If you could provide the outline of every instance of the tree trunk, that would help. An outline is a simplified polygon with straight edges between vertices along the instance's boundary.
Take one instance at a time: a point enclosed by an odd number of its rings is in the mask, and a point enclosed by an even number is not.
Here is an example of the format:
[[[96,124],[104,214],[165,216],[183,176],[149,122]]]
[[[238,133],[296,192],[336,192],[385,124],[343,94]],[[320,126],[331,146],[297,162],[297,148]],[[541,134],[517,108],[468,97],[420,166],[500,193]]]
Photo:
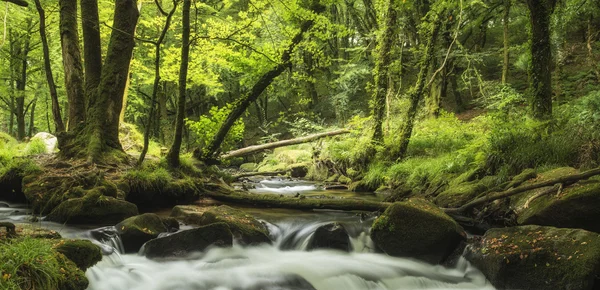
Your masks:
[[[593,21],[594,20],[592,16],[588,19],[586,42],[588,52],[588,56],[592,70],[597,78],[597,82],[600,82],[600,69],[596,60],[595,56],[593,52],[593,44],[595,40],[595,39],[598,35],[598,31],[597,33],[594,28]]]
[[[30,37],[31,17],[26,19],[28,30],[26,34],[20,36],[21,39],[18,42],[15,53],[17,54],[11,56],[16,58],[21,61],[15,64],[15,69],[17,70],[15,74],[17,86],[16,85],[15,111],[17,126],[17,140],[23,141],[26,136],[26,123],[25,119],[26,115],[25,100],[25,93],[27,81],[28,57],[30,50]]]
[[[409,91],[410,106],[406,114],[405,121],[402,128],[401,133],[400,145],[398,151],[398,161],[404,158],[407,152],[418,108],[419,103],[422,99],[425,87],[425,79],[427,76],[433,57],[435,43],[439,32],[439,19],[436,19],[431,30],[429,39],[421,60],[420,69],[415,86]]]
[[[62,154],[71,157],[83,157],[92,162],[109,162],[118,161],[125,156],[118,137],[119,120],[132,52],[135,44],[134,33],[139,15],[135,0],[116,0],[115,4],[113,29],[109,43],[104,65],[102,69],[100,82],[97,89],[88,101],[88,109],[85,118],[85,124],[64,138],[59,138],[59,144]],[[73,51],[77,43],[68,43],[66,47],[63,43],[63,55],[72,56],[64,51]],[[72,70],[72,67],[68,67],[65,61],[65,70]],[[81,67],[81,62],[70,64]],[[79,78],[77,84],[83,84]],[[61,15],[62,19],[69,15]],[[62,3],[71,0],[61,0]],[[61,19],[62,23],[69,22]]]
[[[100,82],[102,69],[102,45],[101,47],[98,8],[98,0],[80,0],[82,29],[84,45],[84,63],[85,81],[84,85],[85,95],[85,100],[91,99],[97,88]]]
[[[530,81],[531,105],[531,111],[534,118],[541,120],[550,118],[552,113],[551,59],[550,24],[551,16],[556,5],[557,0],[526,0],[530,16],[531,31],[530,42],[531,62],[529,75]]]
[[[383,139],[383,132],[382,127],[386,105],[386,98],[389,87],[388,73],[391,62],[391,51],[394,40],[394,32],[397,20],[397,12],[394,5],[395,1],[393,0],[388,0],[387,14],[385,18],[385,24],[379,46],[378,57],[375,66],[374,74],[375,88],[373,99],[373,112],[374,120],[372,142],[381,142]]]
[[[24,0],[0,0],[2,1],[12,3],[16,5],[24,7],[28,7],[28,2],[27,2]]]
[[[174,5],[171,11],[168,13],[165,24],[161,31],[158,39],[154,42],[155,50],[155,62],[154,60],[155,71],[152,95],[151,99],[150,110],[146,125],[144,137],[144,143],[143,148],[138,161],[138,167],[143,163],[146,154],[148,150],[151,134],[151,130],[153,126],[157,114],[155,112],[161,78],[160,71],[161,51],[161,47],[166,35],[167,31],[169,30],[172,18],[177,8],[178,2],[174,2]],[[160,121],[155,123],[160,126]],[[161,11],[163,9],[159,7]]]
[[[183,4],[182,29],[182,55],[179,74],[179,81],[178,104],[176,116],[175,131],[174,139],[171,147],[166,157],[169,166],[174,167],[179,167],[180,163],[179,158],[183,136],[185,112],[186,93],[187,85],[187,80],[189,61],[190,37],[190,14],[191,0],[184,0]]]
[[[56,86],[53,75],[46,32],[45,15],[45,11],[41,5],[40,0],[35,0],[35,4],[40,18],[39,26],[40,32],[40,37],[43,50],[44,61],[44,65],[45,73],[49,89],[50,95],[52,102],[52,113],[56,132],[61,132],[65,131],[65,127],[62,119]]]
[[[310,142],[323,138],[337,135],[350,133],[351,132],[345,129],[333,131],[328,132],[315,134],[311,135],[288,140],[273,142],[265,144],[251,146],[244,148],[228,152],[220,157],[222,159],[237,157],[248,155],[257,152],[265,150],[270,149],[281,147],[288,146]]]
[[[36,97],[31,105],[30,116],[28,132],[28,137],[31,138],[32,138],[34,132],[35,126],[35,110],[37,101],[37,97]]]
[[[502,84],[507,84],[507,79],[509,68],[509,20],[511,4],[511,0],[504,0],[503,28],[503,42],[504,46],[503,49],[503,54],[504,60],[502,70]]]
[[[61,41],[64,71],[65,84],[66,92],[69,104],[68,125],[69,132],[84,124],[86,113],[84,87],[84,78],[81,55],[79,44],[79,38],[77,16],[77,0],[59,0],[60,12],[60,25]]]
[[[304,35],[314,24],[314,20],[311,19],[303,21],[301,25],[300,32],[294,36],[288,48],[283,52],[280,63],[262,76],[254,85],[248,94],[236,102],[232,110],[218,131],[215,135],[207,148],[195,151],[194,156],[201,160],[208,161],[213,159],[215,154],[228,133],[230,129],[233,125],[246,110],[251,103],[255,102],[262,93],[272,82],[279,75],[286,69],[291,67],[291,55],[294,49],[302,40]],[[311,8],[315,13],[322,13],[326,8],[320,4],[318,0],[314,2]]]

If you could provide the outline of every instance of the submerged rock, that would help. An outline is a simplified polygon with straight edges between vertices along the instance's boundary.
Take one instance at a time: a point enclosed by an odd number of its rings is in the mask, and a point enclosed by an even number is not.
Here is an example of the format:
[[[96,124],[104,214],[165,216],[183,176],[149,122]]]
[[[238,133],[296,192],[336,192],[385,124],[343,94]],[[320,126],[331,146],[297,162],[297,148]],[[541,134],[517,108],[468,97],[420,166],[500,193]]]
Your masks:
[[[527,289],[552,290],[556,289],[585,290],[597,289],[600,285],[597,278],[600,273],[600,235],[588,231],[576,229],[563,229],[539,226],[519,226],[517,227],[492,229],[487,232],[480,241],[468,247],[465,253],[465,257],[481,270],[494,286],[500,289]]]
[[[142,254],[149,258],[160,258],[185,257],[194,252],[199,252],[204,250],[211,245],[222,247],[228,247],[232,246],[232,234],[227,224],[223,223],[214,223],[209,225],[189,230],[178,232],[168,236],[155,239],[148,241],[142,248]]]
[[[78,268],[84,271],[93,266],[97,263],[102,259],[102,255],[101,248],[88,240],[62,240],[53,247],[58,252],[66,256],[69,260],[73,261]]]
[[[158,237],[160,233],[168,232],[176,225],[170,220],[165,220],[153,213],[148,213],[128,218],[116,225],[117,232],[121,238],[125,252],[127,253],[136,252],[141,248],[143,244],[150,240]],[[179,228],[178,222],[175,231]],[[170,224],[165,224],[167,222]]]
[[[383,251],[392,256],[416,258],[435,264],[439,263],[446,259],[465,237],[463,229],[450,217],[433,204],[422,199],[410,199],[405,202],[397,202],[393,204],[380,216],[376,219],[371,230],[371,237],[375,244]]]
[[[345,228],[341,224],[337,223],[331,223],[318,227],[314,233],[307,247],[307,250],[310,250],[322,248],[327,249],[335,249],[344,251],[349,252],[352,248],[350,241],[349,236]]]
[[[106,196],[99,196],[97,197],[88,196],[81,198],[73,198],[61,203],[47,216],[47,220],[61,223],[76,224],[98,224],[111,225],[116,224],[129,217],[137,215],[138,211],[136,205],[126,201]]]

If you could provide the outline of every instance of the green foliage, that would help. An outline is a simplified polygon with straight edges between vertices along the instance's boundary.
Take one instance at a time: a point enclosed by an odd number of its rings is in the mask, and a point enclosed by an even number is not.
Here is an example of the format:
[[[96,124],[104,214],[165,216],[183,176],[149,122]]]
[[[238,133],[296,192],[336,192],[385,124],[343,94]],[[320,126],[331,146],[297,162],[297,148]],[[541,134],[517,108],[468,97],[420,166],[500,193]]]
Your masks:
[[[33,138],[26,146],[24,155],[28,156],[31,155],[37,155],[46,153],[46,147],[45,142],[41,139],[37,138]]]
[[[228,104],[228,105],[220,108],[216,107],[211,108],[208,116],[201,116],[197,122],[186,118],[186,124],[190,129],[193,132],[197,135],[195,141],[201,148],[205,148],[212,140],[221,126],[222,125],[233,108],[233,104]],[[238,119],[234,124],[222,143],[221,148],[222,151],[228,151],[234,148],[236,143],[242,140],[244,132],[245,126],[242,119]]]
[[[52,243],[48,240],[28,238],[23,239],[7,240],[0,241],[0,275],[0,288],[9,290],[32,289],[58,289],[60,273],[60,265],[56,257],[57,253],[52,248]]]
[[[167,184],[173,181],[173,178],[170,172],[166,169],[162,167],[155,165],[148,165],[141,168],[128,171],[124,176],[123,179],[129,182],[129,184],[134,185],[137,189],[142,190],[154,190],[161,189],[167,186]]]

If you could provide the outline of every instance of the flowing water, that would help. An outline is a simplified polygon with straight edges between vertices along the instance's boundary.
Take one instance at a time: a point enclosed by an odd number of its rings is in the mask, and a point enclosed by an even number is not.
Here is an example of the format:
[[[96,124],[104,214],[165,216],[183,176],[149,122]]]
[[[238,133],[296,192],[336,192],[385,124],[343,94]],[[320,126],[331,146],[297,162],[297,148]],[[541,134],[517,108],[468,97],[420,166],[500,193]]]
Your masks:
[[[189,290],[211,289],[216,290],[237,289],[292,290],[315,289],[319,290],[422,289],[494,289],[480,272],[461,258],[454,268],[446,268],[408,259],[392,257],[376,252],[368,233],[374,217],[334,211],[306,212],[286,210],[244,209],[265,222],[274,241],[273,245],[265,245],[246,247],[235,245],[231,248],[211,248],[182,260],[154,261],[136,254],[122,254],[122,244],[113,227],[94,229],[75,228],[41,221],[41,226],[58,230],[65,238],[87,238],[102,246],[105,255],[102,261],[87,271],[86,275],[90,282],[89,290],[168,290],[172,289]],[[307,246],[315,230],[320,226],[334,221],[343,224],[350,236],[352,251],[348,253],[332,250],[306,250]],[[18,213],[28,213],[25,206],[10,205],[9,209],[0,207],[0,220],[10,220],[18,222],[26,219]],[[282,188],[282,193],[275,190],[267,192],[281,194],[290,188],[302,186],[315,186],[308,184],[290,184],[283,186],[278,184],[267,188]],[[181,230],[190,228],[185,226]]]

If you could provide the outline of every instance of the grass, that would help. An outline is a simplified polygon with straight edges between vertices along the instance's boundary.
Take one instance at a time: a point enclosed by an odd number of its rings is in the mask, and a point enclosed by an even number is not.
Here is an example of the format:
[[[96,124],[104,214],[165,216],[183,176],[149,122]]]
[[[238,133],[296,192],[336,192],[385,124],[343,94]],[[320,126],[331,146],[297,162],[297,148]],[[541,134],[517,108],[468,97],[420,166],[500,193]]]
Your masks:
[[[9,290],[32,289],[58,289],[61,267],[57,258],[57,254],[52,248],[52,244],[50,241],[30,238],[23,238],[25,239],[0,241],[0,262],[0,270],[1,274],[0,279],[0,288]]]

